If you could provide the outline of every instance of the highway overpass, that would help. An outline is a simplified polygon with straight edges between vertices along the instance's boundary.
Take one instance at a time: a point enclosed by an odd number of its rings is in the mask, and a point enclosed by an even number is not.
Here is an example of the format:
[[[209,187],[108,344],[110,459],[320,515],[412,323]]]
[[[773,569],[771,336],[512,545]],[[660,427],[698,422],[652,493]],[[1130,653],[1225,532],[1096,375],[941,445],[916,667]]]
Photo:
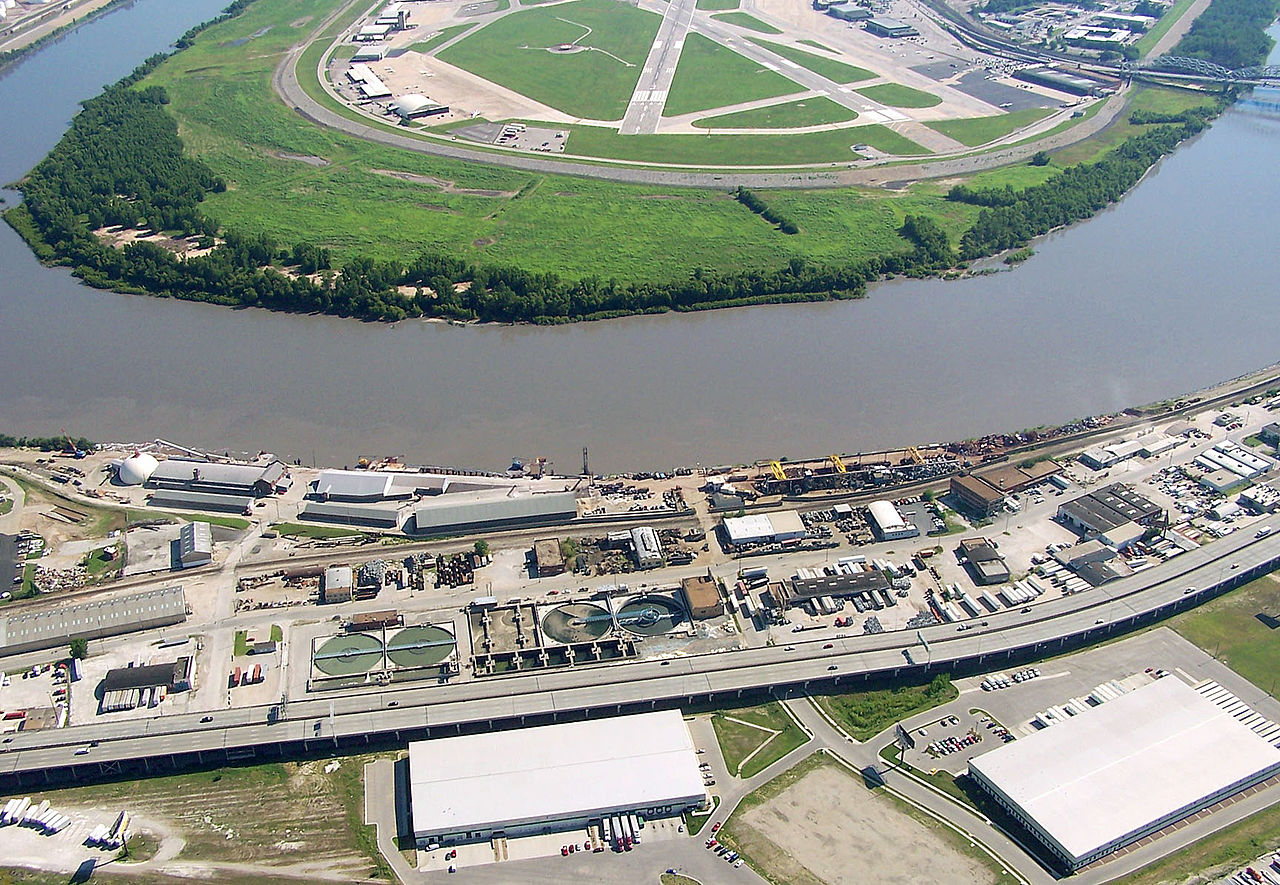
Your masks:
[[[198,713],[134,719],[12,735],[0,745],[0,782],[6,789],[152,773],[252,759],[265,760],[476,731],[675,706],[729,702],[766,693],[849,689],[872,679],[927,678],[938,672],[984,671],[1062,651],[1160,620],[1280,567],[1280,531],[1257,539],[1254,526],[1130,577],[1084,593],[990,615],[962,632],[953,624],[834,640],[831,650],[818,641],[672,659],[621,663],[399,688],[377,688],[289,703],[277,721],[269,721],[271,706],[240,708],[211,714],[211,722]],[[1280,517],[1271,517],[1265,524],[1280,528]]]

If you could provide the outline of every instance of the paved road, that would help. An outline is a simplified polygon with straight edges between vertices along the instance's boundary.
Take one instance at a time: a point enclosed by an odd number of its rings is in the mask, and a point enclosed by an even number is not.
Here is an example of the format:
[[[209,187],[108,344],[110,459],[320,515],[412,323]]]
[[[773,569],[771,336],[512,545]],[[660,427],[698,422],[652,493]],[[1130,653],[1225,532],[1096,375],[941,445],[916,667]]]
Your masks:
[[[695,13],[697,0],[671,0],[664,11],[662,22],[644,65],[642,73],[618,131],[624,135],[657,133],[666,99],[672,83],[686,37]]]

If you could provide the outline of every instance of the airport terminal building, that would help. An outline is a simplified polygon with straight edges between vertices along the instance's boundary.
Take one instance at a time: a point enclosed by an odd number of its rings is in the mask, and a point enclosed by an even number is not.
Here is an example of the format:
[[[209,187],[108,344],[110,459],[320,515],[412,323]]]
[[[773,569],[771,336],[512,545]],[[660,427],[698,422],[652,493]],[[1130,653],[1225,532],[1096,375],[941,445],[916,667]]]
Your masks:
[[[1025,827],[1064,871],[1075,871],[1180,820],[1280,773],[1280,750],[1258,731],[1274,734],[1275,726],[1256,713],[1223,707],[1172,675],[971,760],[968,771],[972,780]]]
[[[649,818],[673,816],[706,803],[707,797],[691,736],[679,710],[672,710],[414,742],[409,749],[409,787],[414,836],[419,848],[583,829],[592,821],[616,814],[636,814]]]

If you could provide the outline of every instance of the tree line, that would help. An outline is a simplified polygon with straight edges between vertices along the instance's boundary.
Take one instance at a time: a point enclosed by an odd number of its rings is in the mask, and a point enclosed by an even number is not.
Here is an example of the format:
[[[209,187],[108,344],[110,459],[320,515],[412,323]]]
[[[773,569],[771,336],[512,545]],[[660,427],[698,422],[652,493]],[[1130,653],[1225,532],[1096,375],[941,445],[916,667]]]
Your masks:
[[[1233,70],[1263,64],[1274,43],[1265,30],[1280,13],[1280,0],[1212,0],[1211,4],[1195,21],[1170,54],[1202,58]]]
[[[788,234],[799,234],[799,227],[789,218],[771,207],[754,192],[746,188],[740,186],[733,191],[735,199],[754,213],[759,215],[767,221],[777,225],[782,232]]]
[[[60,451],[72,448],[88,452],[95,451],[96,443],[89,439],[81,437],[73,438],[67,436],[49,437],[39,437],[15,436],[0,434],[0,448],[32,448],[47,452]]]

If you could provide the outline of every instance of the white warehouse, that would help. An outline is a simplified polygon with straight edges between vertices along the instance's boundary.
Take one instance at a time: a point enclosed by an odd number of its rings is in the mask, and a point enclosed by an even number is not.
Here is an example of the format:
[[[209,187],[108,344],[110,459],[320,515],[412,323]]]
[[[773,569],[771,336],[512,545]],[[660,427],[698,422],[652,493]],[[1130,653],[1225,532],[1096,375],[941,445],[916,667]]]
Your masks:
[[[1280,750],[1231,713],[1172,675],[970,760],[969,777],[1027,828],[1065,870],[1074,871],[1280,772]]]
[[[780,542],[804,538],[807,533],[802,520],[796,511],[780,511],[769,514],[753,514],[740,517],[726,518],[724,522],[725,535],[728,542],[735,545],[754,543]]]
[[[615,814],[638,814],[649,818],[674,816],[708,802],[690,733],[678,709],[497,732],[413,742],[410,746],[409,765],[411,812],[417,847],[510,838],[585,828],[591,821]]]
[[[873,501],[867,508],[869,521],[877,538],[882,541],[904,539],[919,536],[919,529],[912,523],[906,522],[895,505],[891,501]]]

